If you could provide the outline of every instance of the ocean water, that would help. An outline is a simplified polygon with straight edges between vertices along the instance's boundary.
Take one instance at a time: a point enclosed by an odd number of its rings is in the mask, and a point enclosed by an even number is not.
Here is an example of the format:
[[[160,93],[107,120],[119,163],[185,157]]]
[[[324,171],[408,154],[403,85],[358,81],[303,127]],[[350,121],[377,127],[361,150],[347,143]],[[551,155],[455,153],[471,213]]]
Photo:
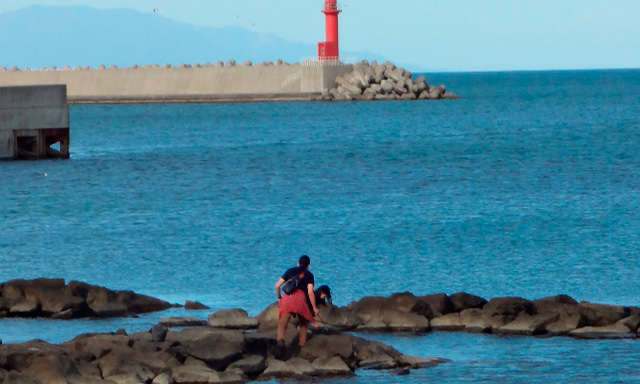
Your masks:
[[[317,284],[330,284],[338,306],[366,296],[408,291],[418,294],[468,292],[489,298],[514,295],[532,299],[563,293],[580,300],[640,306],[640,70],[585,71],[431,74],[426,78],[462,96],[463,100],[428,102],[290,103],[195,105],[72,106],[71,161],[0,162],[0,282],[18,278],[57,277],[143,293],[178,303],[195,299],[216,309],[241,307],[255,315],[274,301],[273,284],[286,268],[294,265],[300,255],[309,254]],[[330,382],[546,382],[550,381],[631,382],[640,380],[639,345],[637,341],[577,341],[569,339],[505,338],[480,335],[435,333],[426,335],[369,335],[414,355],[448,357],[453,363],[403,376],[364,371],[358,379]],[[211,311],[187,313],[179,308],[138,318],[101,321],[0,320],[0,338],[6,343],[38,338],[60,343],[84,331],[147,330],[161,317],[184,315],[206,317]]]

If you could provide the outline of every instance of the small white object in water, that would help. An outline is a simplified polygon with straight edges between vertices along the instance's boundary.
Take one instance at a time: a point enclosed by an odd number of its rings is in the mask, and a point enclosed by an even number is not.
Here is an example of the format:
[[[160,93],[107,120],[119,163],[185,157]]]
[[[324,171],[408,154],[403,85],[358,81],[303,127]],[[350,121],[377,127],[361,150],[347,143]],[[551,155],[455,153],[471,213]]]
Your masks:
[[[46,177],[49,175],[45,172],[44,175]]]

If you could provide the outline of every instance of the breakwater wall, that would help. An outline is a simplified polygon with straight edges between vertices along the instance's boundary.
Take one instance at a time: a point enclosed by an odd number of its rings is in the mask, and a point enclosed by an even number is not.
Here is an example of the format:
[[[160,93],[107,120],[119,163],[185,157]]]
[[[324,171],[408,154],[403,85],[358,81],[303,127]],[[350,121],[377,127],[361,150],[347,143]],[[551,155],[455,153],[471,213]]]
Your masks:
[[[69,137],[70,121],[66,90],[65,85],[40,85],[38,86],[0,87],[0,159],[69,158]],[[55,143],[59,145],[58,149],[51,148]]]
[[[352,71],[353,66],[340,64],[331,65],[307,64],[308,65],[279,63],[263,63],[259,65],[227,63],[228,64],[184,65],[177,67],[152,65],[143,67],[119,68],[102,66],[96,69],[86,67],[73,69],[69,68],[49,68],[41,70],[27,70],[0,68],[0,86],[14,86],[66,84],[68,99],[70,104],[147,103],[243,102],[264,101],[293,101],[316,100],[324,90],[334,87],[336,78]]]

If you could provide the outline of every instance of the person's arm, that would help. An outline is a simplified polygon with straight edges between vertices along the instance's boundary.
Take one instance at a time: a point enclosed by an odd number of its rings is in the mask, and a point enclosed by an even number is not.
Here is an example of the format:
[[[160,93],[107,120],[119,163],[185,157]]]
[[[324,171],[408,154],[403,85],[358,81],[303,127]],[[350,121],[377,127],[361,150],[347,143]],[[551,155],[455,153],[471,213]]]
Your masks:
[[[280,278],[277,282],[275,286],[275,289],[278,300],[280,300],[282,296],[281,295],[281,287],[284,283],[286,281],[282,278]]]
[[[314,285],[312,284],[308,284],[307,286],[309,299],[311,303],[313,310],[313,312],[314,316],[320,315],[319,314],[319,310],[317,309],[315,295],[314,289]]]

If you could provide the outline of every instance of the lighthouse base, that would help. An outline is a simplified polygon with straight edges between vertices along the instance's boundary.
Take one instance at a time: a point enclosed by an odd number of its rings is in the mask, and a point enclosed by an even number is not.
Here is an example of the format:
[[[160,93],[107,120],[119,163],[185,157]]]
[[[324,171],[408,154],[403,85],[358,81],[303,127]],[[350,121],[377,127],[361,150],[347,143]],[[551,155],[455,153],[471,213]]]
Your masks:
[[[318,42],[318,60],[322,61],[329,60],[334,61],[338,61],[339,57],[338,44],[335,42],[326,41],[328,42]]]

